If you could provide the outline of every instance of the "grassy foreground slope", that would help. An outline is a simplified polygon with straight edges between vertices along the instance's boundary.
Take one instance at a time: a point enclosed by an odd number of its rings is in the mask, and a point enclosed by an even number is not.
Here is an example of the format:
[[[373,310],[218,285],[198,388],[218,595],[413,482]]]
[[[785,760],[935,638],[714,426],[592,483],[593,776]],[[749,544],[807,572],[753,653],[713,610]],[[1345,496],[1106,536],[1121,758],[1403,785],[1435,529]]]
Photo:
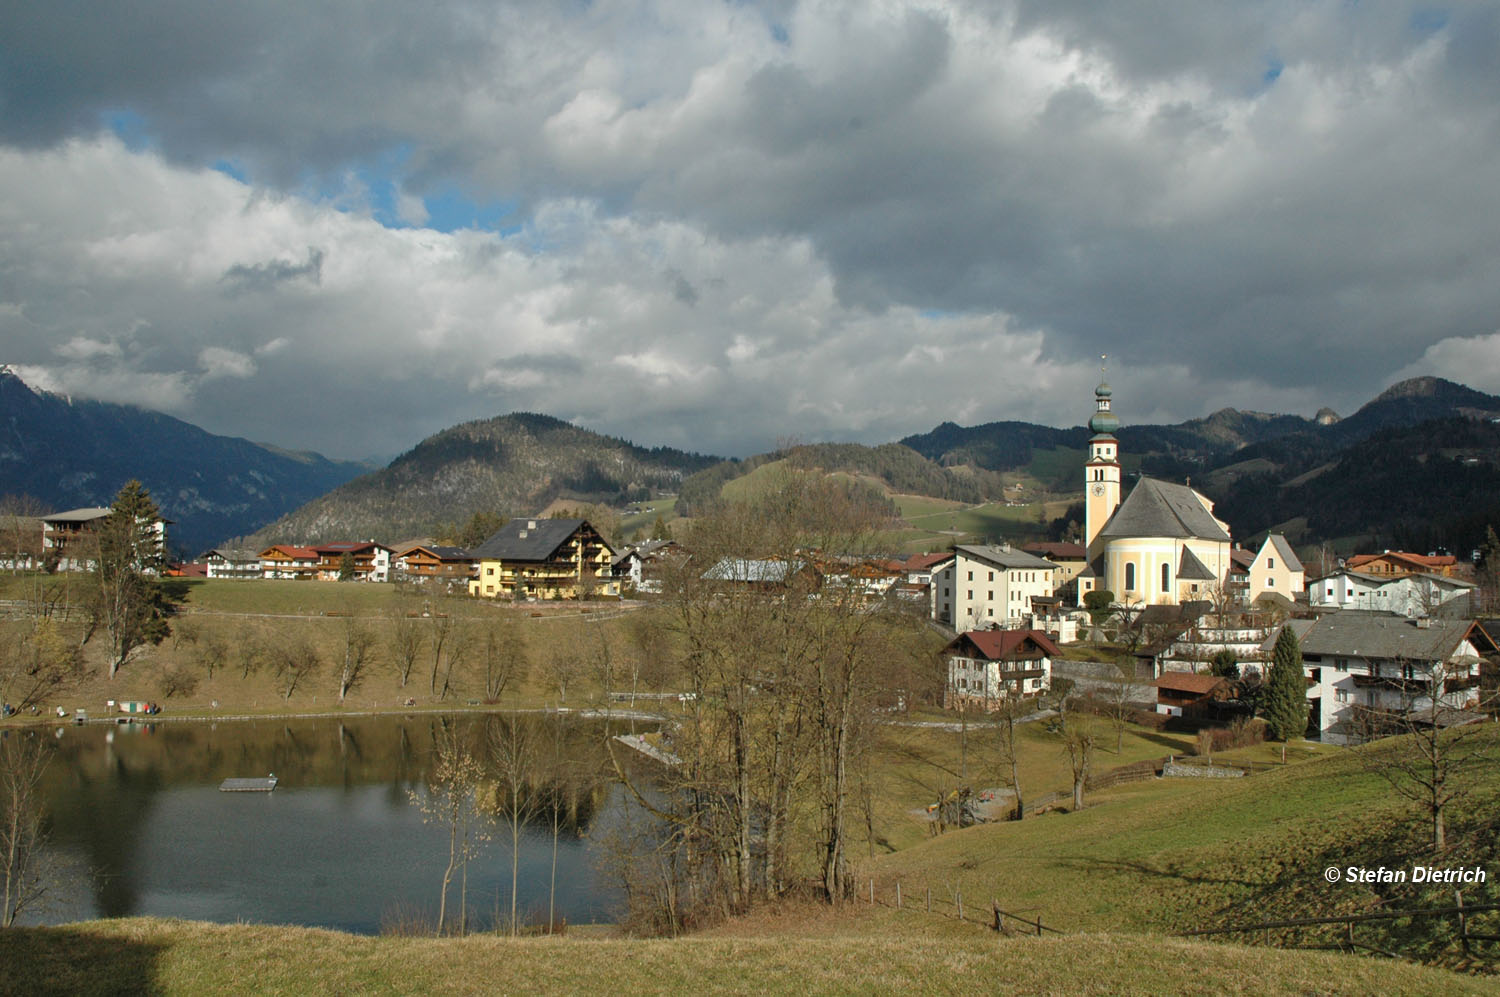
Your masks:
[[[1049,814],[1019,823],[984,825],[950,833],[870,862],[880,896],[890,895],[899,880],[907,897],[931,894],[946,901],[960,890],[969,904],[1039,912],[1047,924],[1068,931],[1172,932],[1268,920],[1452,904],[1454,886],[1328,883],[1324,872],[1330,868],[1483,868],[1488,882],[1463,886],[1466,904],[1497,903],[1500,872],[1500,771],[1491,763],[1464,777],[1469,794],[1449,808],[1449,849],[1440,856],[1430,853],[1430,829],[1417,812],[1353,751],[1342,751],[1250,778],[1230,780],[1163,779],[1121,787],[1099,796],[1081,812]],[[1449,953],[1452,925],[1442,920],[1417,923],[1388,922],[1359,929],[1365,940],[1386,939],[1414,957],[1493,971],[1500,963],[1500,946],[1491,944],[1466,962]],[[1500,725],[1491,725],[1473,739],[1491,758],[1500,757]],[[1359,749],[1375,763],[1402,750],[1401,738]],[[1477,916],[1473,930],[1500,935],[1500,918],[1493,913]]]
[[[310,929],[132,919],[0,932],[0,992],[35,994],[163,993],[354,994],[584,993],[1003,994],[1380,994],[1495,993],[1491,982],[1431,968],[1332,954],[1288,952],[1125,936],[1087,935],[1064,939],[998,939],[975,929],[971,937],[925,936],[913,932],[830,938],[693,938],[654,941],[559,938],[505,939],[474,937],[463,939],[366,938]]]

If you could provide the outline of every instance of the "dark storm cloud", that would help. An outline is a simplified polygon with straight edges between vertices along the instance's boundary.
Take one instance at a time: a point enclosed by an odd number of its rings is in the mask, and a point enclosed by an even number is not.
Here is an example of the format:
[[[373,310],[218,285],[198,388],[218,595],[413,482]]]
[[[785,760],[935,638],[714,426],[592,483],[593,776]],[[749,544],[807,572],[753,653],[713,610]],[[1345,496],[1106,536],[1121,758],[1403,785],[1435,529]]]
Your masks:
[[[652,437],[702,425],[734,450],[753,434],[895,436],[950,418],[1077,420],[1061,393],[1082,384],[1099,352],[1120,356],[1161,417],[1195,416],[1220,405],[1351,408],[1421,361],[1474,371],[1500,314],[1500,114],[1500,15],[1488,4],[1296,2],[1102,5],[1071,0],[873,5],[854,2],[701,5],[693,0],[600,0],[587,4],[347,3],[324,4],[11,4],[0,11],[0,145],[32,197],[0,209],[0,266],[13,277],[0,321],[34,367],[60,363],[50,344],[138,342],[141,369],[117,372],[117,395],[147,374],[178,377],[180,406],[191,406],[196,376],[255,405],[257,372],[320,382],[353,351],[446,388],[414,393],[383,372],[410,425],[432,425],[475,404],[557,410]],[[423,197],[456,191],[477,203],[514,205],[506,234],[393,232],[369,220],[381,196],[410,224],[430,217]],[[356,451],[393,450],[411,441],[365,442],[395,410],[371,410],[361,393],[343,409],[367,413],[343,432]],[[207,282],[174,275],[169,247],[188,246],[215,267]],[[195,318],[224,299],[211,345]],[[114,120],[128,147],[97,142],[100,120]],[[287,330],[285,351],[263,356],[264,329]],[[71,203],[68,184],[104,184],[100,196]],[[98,361],[51,374],[98,381]],[[56,259],[37,259],[38,230],[53,233]],[[248,186],[202,174],[216,163],[248,178]],[[579,378],[601,377],[612,389],[580,398]],[[112,210],[125,195],[146,200],[122,222]],[[287,414],[254,410],[266,437]],[[171,204],[189,187],[198,216]],[[224,294],[276,286],[294,294]],[[983,352],[991,386],[972,368]],[[930,394],[949,411],[909,401]],[[1017,391],[994,384],[1013,370]],[[903,402],[879,401],[897,383]]]
[[[315,247],[308,247],[306,261],[299,263],[283,260],[275,260],[254,264],[237,263],[226,270],[220,281],[228,285],[229,293],[264,291],[286,282],[304,279],[315,286],[321,282],[324,254],[323,250]]]

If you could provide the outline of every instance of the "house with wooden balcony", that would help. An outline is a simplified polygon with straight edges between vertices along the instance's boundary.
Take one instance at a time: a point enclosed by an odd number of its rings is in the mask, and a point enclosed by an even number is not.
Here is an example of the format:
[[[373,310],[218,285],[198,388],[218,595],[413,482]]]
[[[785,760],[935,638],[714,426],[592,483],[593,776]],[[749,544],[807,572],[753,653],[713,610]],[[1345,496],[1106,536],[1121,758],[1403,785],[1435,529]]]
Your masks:
[[[89,507],[62,512],[42,517],[42,560],[56,564],[58,570],[92,571],[97,555],[99,530],[112,510],[104,507]],[[159,518],[151,525],[162,548],[166,546],[166,527],[172,524],[170,520]]]
[[[298,545],[278,544],[259,552],[261,578],[269,580],[314,580],[318,577],[319,565],[319,555],[315,549]]]
[[[431,544],[412,544],[397,550],[392,561],[392,570],[396,580],[424,584],[434,584],[453,588],[462,586],[465,590],[475,575],[475,562],[468,548]]]
[[[972,708],[994,711],[1009,701],[1043,694],[1050,686],[1052,659],[1062,652],[1047,634],[1038,629],[968,631],[958,635],[941,653],[947,669],[944,704],[947,709]]]
[[[384,545],[370,541],[359,542],[338,542],[321,545],[314,548],[318,556],[318,579],[328,581],[342,580],[346,556],[353,571],[352,581],[383,582],[389,581],[392,550]]]
[[[1419,721],[1425,716],[1441,717],[1444,724],[1482,719],[1478,710],[1481,657],[1496,655],[1496,644],[1484,627],[1474,620],[1411,619],[1391,613],[1344,609],[1310,621],[1289,621],[1299,635],[1304,669],[1308,680],[1309,736],[1339,744],[1363,741],[1369,736],[1372,716]],[[1279,629],[1262,646],[1269,655]]]
[[[262,577],[262,567],[259,555],[253,551],[225,548],[215,548],[200,555],[199,561],[203,563],[205,577],[212,579],[258,579]]]
[[[615,552],[596,529],[585,520],[573,518],[514,519],[471,552],[476,572],[469,584],[470,595],[483,598],[552,600],[619,595],[619,582],[610,571]]]

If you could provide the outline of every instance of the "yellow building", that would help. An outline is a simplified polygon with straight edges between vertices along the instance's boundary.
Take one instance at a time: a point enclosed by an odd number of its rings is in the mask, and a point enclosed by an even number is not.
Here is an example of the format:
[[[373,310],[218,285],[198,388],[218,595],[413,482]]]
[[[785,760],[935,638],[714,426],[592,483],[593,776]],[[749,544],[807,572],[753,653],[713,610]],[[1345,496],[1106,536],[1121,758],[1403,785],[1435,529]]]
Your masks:
[[[580,598],[595,595],[618,596],[618,585],[611,572],[613,551],[604,539],[585,519],[515,519],[470,552],[477,570],[469,585],[470,595],[487,598],[530,599]]]

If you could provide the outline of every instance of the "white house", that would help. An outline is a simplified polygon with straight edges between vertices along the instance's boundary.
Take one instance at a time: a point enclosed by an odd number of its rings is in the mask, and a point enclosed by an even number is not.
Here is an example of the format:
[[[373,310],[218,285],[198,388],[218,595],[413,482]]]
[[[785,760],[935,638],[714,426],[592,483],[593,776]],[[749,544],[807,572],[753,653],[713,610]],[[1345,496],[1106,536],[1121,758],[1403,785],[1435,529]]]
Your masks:
[[[1308,590],[1309,604],[1314,607],[1385,611],[1413,618],[1428,615],[1462,616],[1468,614],[1475,585],[1460,579],[1433,574],[1377,575],[1345,568],[1310,582]]]
[[[206,577],[213,579],[258,579],[262,577],[261,561],[259,555],[253,551],[218,548],[207,552],[199,558],[206,564]]]
[[[1481,653],[1494,653],[1495,643],[1476,621],[1413,620],[1387,613],[1347,610],[1325,615],[1314,622],[1297,621],[1305,673],[1309,679],[1309,733],[1315,732],[1326,742],[1340,744],[1361,741],[1365,718],[1382,713],[1419,716],[1433,710],[1433,695],[1442,711],[1465,711],[1477,704]],[[1263,645],[1268,656],[1280,630]]]
[[[1015,628],[1022,626],[1033,613],[1032,599],[1051,597],[1055,567],[1053,563],[1005,545],[959,545],[954,547],[954,561],[933,572],[934,608],[947,602],[946,592],[952,592],[950,616],[936,612],[933,617],[960,630],[974,630],[992,627]]]
[[[1050,687],[1052,659],[1062,652],[1046,634],[1035,630],[979,630],[959,634],[944,650],[948,673],[944,707],[951,709],[965,707],[993,710],[1009,700],[1041,694]]]

